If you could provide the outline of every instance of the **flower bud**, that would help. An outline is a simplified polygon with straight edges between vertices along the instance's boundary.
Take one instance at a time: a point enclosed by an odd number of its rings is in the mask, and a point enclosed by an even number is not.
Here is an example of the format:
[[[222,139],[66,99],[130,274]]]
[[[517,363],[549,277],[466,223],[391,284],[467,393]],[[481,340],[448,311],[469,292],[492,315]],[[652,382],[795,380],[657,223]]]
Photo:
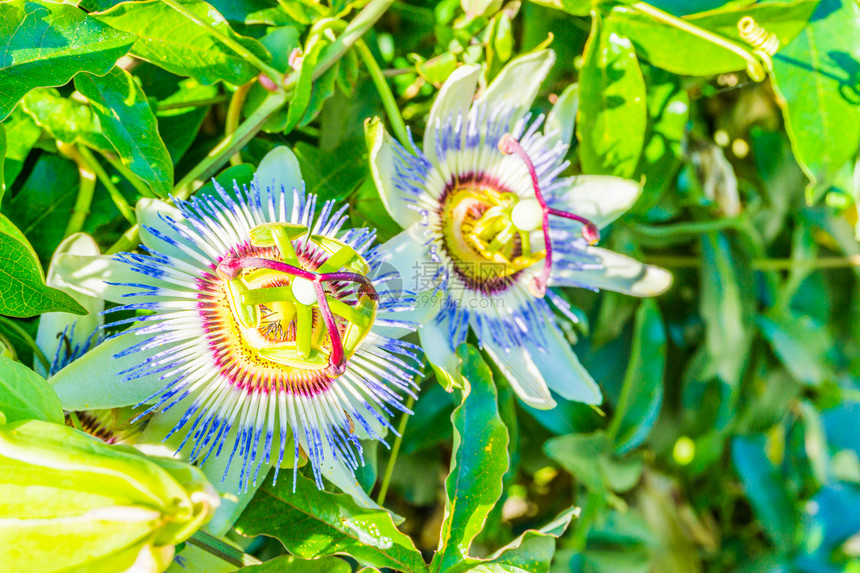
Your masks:
[[[0,561],[6,570],[34,572],[67,571],[110,572],[135,571],[158,572],[166,569],[173,557],[174,545],[187,539],[210,518],[219,502],[217,494],[197,468],[172,459],[148,458],[125,446],[111,446],[70,427],[28,419],[0,427]]]

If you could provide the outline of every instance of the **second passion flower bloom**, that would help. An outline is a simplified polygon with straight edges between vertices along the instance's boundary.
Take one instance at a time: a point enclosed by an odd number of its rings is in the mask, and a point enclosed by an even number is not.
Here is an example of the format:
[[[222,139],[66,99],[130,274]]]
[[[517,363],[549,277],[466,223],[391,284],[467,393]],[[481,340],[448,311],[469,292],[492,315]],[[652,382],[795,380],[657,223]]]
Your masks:
[[[63,370],[52,380],[65,408],[78,410],[141,404],[142,415],[154,416],[147,431],[163,427],[167,438],[181,437],[179,448],[190,461],[204,464],[210,457],[225,474],[236,475],[240,491],[255,483],[261,467],[297,466],[301,457],[308,457],[319,487],[323,474],[355,497],[365,498],[351,472],[361,463],[360,439],[383,440],[394,409],[404,411],[401,394],[412,394],[413,378],[420,367],[415,346],[377,334],[378,326],[404,325],[396,316],[398,309],[411,307],[410,300],[377,294],[387,277],[376,277],[379,264],[372,230],[344,229],[344,208],[336,210],[332,201],[318,206],[316,196],[305,195],[296,157],[281,147],[265,158],[250,189],[227,191],[215,185],[215,193],[177,202],[176,208],[156,201],[138,210],[142,241],[149,254],[122,253],[114,257],[81,261],[79,274],[93,277],[81,283],[122,306],[112,310],[143,313],[116,321],[112,325],[134,324]]]
[[[422,150],[412,154],[387,134],[377,119],[366,126],[373,176],[389,214],[406,230],[385,245],[391,262],[432,307],[418,333],[428,359],[450,384],[458,368],[455,350],[471,328],[523,401],[536,408],[552,408],[555,404],[549,389],[570,400],[599,404],[601,396],[598,386],[579,362],[556,323],[548,300],[563,312],[571,309],[549,287],[603,288],[637,296],[659,295],[672,284],[669,272],[595,246],[601,229],[629,208],[642,190],[637,183],[609,176],[560,177],[569,164],[564,160],[573,133],[577,88],[566,90],[547,117],[532,118],[528,111],[554,60],[554,52],[543,50],[512,60],[476,99],[481,67],[463,64],[444,84],[431,108]]]

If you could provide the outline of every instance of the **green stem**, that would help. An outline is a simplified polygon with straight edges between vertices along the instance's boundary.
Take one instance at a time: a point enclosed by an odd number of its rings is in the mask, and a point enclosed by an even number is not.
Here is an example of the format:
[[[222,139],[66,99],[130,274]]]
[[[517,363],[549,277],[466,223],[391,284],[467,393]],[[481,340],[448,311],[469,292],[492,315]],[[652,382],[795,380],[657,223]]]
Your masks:
[[[86,147],[81,146],[77,149],[81,157],[95,174],[98,179],[107,190],[112,200],[124,218],[132,224],[136,224],[136,216],[134,210],[129,204],[118,188],[114,185],[109,176],[98,161]]]
[[[35,342],[31,336],[12,320],[3,316],[0,316],[0,324],[4,325],[26,344],[32,351],[37,360],[42,364],[46,371],[50,370],[51,363]]]
[[[293,73],[284,82],[285,92],[272,93],[263,101],[259,108],[239,126],[235,132],[227,136],[208,154],[206,158],[186,175],[174,188],[173,195],[179,199],[187,199],[196,188],[196,184],[207,177],[213,175],[242,147],[255,136],[271,115],[283,107],[287,101],[286,90],[298,82],[298,73]],[[313,79],[317,78],[327,71],[381,16],[394,0],[371,0],[365,7],[347,26],[344,31],[328,48],[314,70]],[[139,229],[135,224],[106,252],[110,254],[133,249],[139,245]]]
[[[382,506],[385,500],[390,482],[401,445],[407,422],[409,418],[409,414],[403,413],[399,422],[397,430],[398,434],[392,446],[391,454],[389,458],[380,488],[377,500],[378,505]],[[411,410],[415,402],[415,398],[410,395],[405,405],[407,410]]]
[[[834,269],[852,267],[860,267],[860,255],[842,257],[825,257],[813,259],[795,259],[791,258],[773,259],[752,259],[751,266],[754,270],[763,271],[784,271],[796,268],[819,269]],[[697,268],[702,266],[703,262],[701,258],[697,257],[652,256],[647,258],[648,263],[660,266],[678,268]]]
[[[257,565],[263,563],[259,559],[240,550],[221,539],[202,530],[198,530],[187,540],[189,544],[196,546],[234,566],[239,567],[243,567],[253,565]]]
[[[287,100],[286,95],[282,93],[269,94],[257,110],[242,123],[236,130],[225,137],[216,147],[211,150],[204,160],[192,169],[176,186],[172,192],[175,197],[183,200],[188,198],[200,183],[214,174],[239,150],[256,135],[269,118],[273,114],[284,106]]]
[[[157,112],[179,109],[203,107],[219,104],[230,100],[231,96],[224,94],[212,97],[196,100],[191,100],[180,102],[159,103],[156,107]]]
[[[380,67],[373,56],[372,52],[363,40],[356,40],[355,46],[375,86],[383,104],[394,134],[404,147],[414,154],[417,153],[410,140],[405,124],[394,96]]]
[[[652,226],[636,224],[630,225],[631,230],[640,235],[650,238],[674,238],[684,235],[693,235],[732,228],[738,228],[742,226],[742,222],[738,219],[727,219],[697,222],[670,224],[656,226]]]
[[[604,500],[604,496],[597,492],[590,491],[587,496],[586,505],[577,522],[570,547],[574,550],[581,553],[586,547],[588,534],[594,521],[602,508]]]
[[[232,97],[229,104],[225,121],[225,135],[229,136],[237,130],[240,122],[241,112],[245,102],[248,93],[254,82],[249,82],[237,88]],[[230,159],[230,165],[238,165],[242,163],[240,152],[236,152]]]
[[[81,230],[90,211],[96,184],[96,174],[73,145],[58,142],[57,146],[61,153],[77,164],[80,178],[80,183],[76,199],[63,236],[67,237]]]
[[[138,192],[142,197],[153,198],[157,197],[142,180],[123,164],[122,161],[112,154],[103,152],[102,154],[109,163],[121,174],[125,177],[128,181]]]
[[[139,228],[138,224],[134,224],[107,250],[105,254],[113,254],[130,251],[135,249],[140,245]]]
[[[614,444],[616,438],[625,415],[630,406],[633,395],[634,386],[636,383],[636,377],[632,370],[627,372],[623,380],[619,398],[613,413],[607,432],[607,436],[610,442]],[[636,337],[633,342],[634,346],[630,355],[638,355],[641,350],[641,337]]]
[[[193,22],[208,29],[222,43],[266,75],[277,84],[283,83],[283,75],[279,72],[261,60],[243,45],[232,38],[216,29],[210,24],[174,0],[161,0],[166,4],[189,19]]]
[[[747,72],[754,81],[763,81],[766,77],[766,72],[760,60],[742,46],[732,41],[694,25],[643,2],[638,2],[630,6],[634,9],[650,16],[656,20],[671,26],[728,50],[736,54],[747,62]]]
[[[325,49],[313,73],[313,79],[317,79],[345,54],[350,47],[366,33],[394,2],[394,0],[371,0],[346,27],[341,35]],[[291,89],[298,81],[298,74],[293,73],[284,82],[284,89]]]

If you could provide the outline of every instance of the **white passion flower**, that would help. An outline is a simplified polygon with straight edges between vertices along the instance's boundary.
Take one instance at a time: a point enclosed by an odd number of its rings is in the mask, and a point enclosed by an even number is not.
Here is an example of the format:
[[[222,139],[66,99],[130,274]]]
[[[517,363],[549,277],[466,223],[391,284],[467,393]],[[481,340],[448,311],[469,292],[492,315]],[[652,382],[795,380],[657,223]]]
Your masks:
[[[508,379],[521,399],[534,408],[552,408],[555,404],[550,388],[566,399],[590,403],[601,402],[600,389],[579,362],[556,323],[549,302],[573,319],[569,306],[548,286],[607,289],[636,296],[652,296],[664,292],[671,284],[670,273],[596,246],[600,230],[633,205],[642,190],[637,183],[610,176],[563,177],[577,106],[576,86],[563,93],[548,116],[531,117],[529,109],[554,60],[554,52],[543,50],[513,59],[486,89],[475,97],[482,68],[466,64],[456,69],[441,88],[430,112],[422,151],[412,154],[387,134],[377,119],[366,124],[372,174],[389,214],[406,230],[383,247],[392,263],[420,295],[414,316],[423,321],[418,332],[428,360],[451,385],[458,367],[455,348],[466,339],[470,326],[481,344]]]
[[[137,207],[145,254],[128,253],[79,261],[79,275],[91,277],[84,283],[121,307],[108,310],[137,314],[114,321],[112,326],[133,325],[71,364],[52,379],[65,408],[74,410],[139,405],[143,416],[152,416],[144,438],[159,430],[165,440],[179,441],[177,453],[202,467],[213,483],[245,493],[264,468],[296,467],[306,456],[320,488],[323,475],[367,505],[371,503],[352,474],[363,461],[360,440],[384,440],[394,410],[407,411],[401,402],[402,393],[413,395],[413,378],[420,368],[416,346],[378,334],[378,327],[405,326],[395,315],[400,308],[411,308],[412,302],[389,290],[380,296],[388,276],[377,276],[379,263],[372,230],[342,229],[348,218],[330,201],[318,206],[316,196],[305,194],[297,159],[287,148],[278,148],[265,157],[250,188],[227,191],[215,184],[215,193],[177,202],[176,208],[159,201],[145,201]]]
[[[40,359],[34,357],[34,370],[43,376],[50,377],[69,363],[78,358],[100,342],[103,322],[102,312],[104,308],[104,302],[101,298],[81,291],[78,287],[74,268],[70,268],[66,263],[70,258],[99,256],[100,252],[98,246],[90,236],[84,233],[75,233],[63,240],[57,248],[52,258],[46,277],[46,284],[70,294],[87,310],[87,314],[81,316],[63,312],[44,313],[40,318],[35,342],[47,360],[47,364]]]

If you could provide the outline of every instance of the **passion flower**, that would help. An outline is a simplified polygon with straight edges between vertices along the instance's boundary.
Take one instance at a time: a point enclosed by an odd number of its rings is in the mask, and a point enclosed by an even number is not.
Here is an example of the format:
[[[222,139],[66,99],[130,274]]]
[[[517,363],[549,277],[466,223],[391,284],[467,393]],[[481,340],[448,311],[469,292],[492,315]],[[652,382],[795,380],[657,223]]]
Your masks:
[[[548,116],[533,117],[527,112],[554,60],[553,52],[544,50],[513,59],[478,97],[474,98],[482,68],[467,64],[457,69],[442,86],[431,110],[424,137],[423,151],[412,154],[387,134],[378,119],[365,125],[372,173],[388,213],[406,230],[384,246],[388,256],[414,290],[424,292],[414,316],[430,311],[418,331],[428,359],[451,385],[458,367],[455,350],[471,328],[523,401],[536,408],[552,408],[555,404],[550,388],[566,399],[599,404],[600,389],[579,362],[556,323],[550,303],[573,319],[569,305],[550,287],[571,286],[595,289],[603,288],[637,296],[652,296],[664,292],[672,282],[669,272],[595,246],[601,229],[631,206],[642,190],[635,182],[608,176],[561,177],[569,164],[565,159],[573,131],[577,95],[574,87],[562,94]]]
[[[348,218],[330,200],[318,207],[315,195],[305,195],[296,157],[284,147],[267,155],[251,188],[226,190],[216,184],[214,192],[170,205],[157,201],[144,202],[138,209],[145,254],[121,253],[113,258],[94,258],[79,270],[106,299],[124,304],[107,312],[143,313],[114,321],[111,326],[134,325],[71,364],[52,380],[67,410],[140,405],[140,417],[152,416],[145,439],[160,428],[185,459],[221,471],[214,481],[228,481],[241,492],[257,481],[261,468],[288,466],[295,468],[307,457],[319,488],[325,475],[343,489],[370,504],[352,473],[362,462],[361,440],[384,440],[393,409],[404,411],[401,394],[412,394],[413,377],[420,366],[414,346],[376,333],[379,326],[405,325],[395,314],[413,304],[389,291],[384,299],[377,294],[389,277],[381,276],[372,230],[343,228]]]

